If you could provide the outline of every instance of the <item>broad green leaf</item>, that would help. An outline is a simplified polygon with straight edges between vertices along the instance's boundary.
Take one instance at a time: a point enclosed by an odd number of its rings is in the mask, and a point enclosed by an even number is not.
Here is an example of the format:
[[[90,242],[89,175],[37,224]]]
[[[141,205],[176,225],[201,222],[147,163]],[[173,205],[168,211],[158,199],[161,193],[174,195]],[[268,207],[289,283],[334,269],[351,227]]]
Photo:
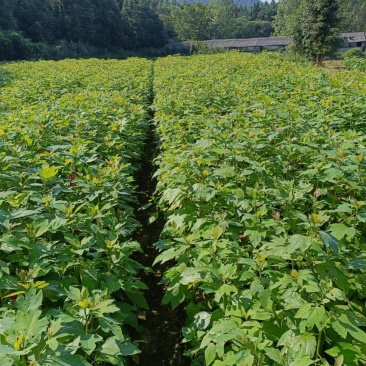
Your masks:
[[[361,222],[366,223],[366,211],[364,210],[358,213],[360,214],[357,215],[357,219]]]
[[[97,343],[102,341],[104,339],[100,336],[91,334],[93,335],[85,334],[87,335],[82,335],[80,341],[81,348],[90,356],[95,349],[97,345]]]
[[[10,252],[22,250],[22,247],[26,245],[26,243],[18,238],[12,234],[6,234],[0,238],[0,243],[2,243],[1,247],[1,251],[10,253]]]
[[[107,299],[109,300],[104,300],[93,307],[92,309],[93,313],[94,311],[99,313],[100,315],[106,313],[113,313],[121,310],[114,304],[113,305],[114,301],[113,299]]]
[[[250,366],[254,365],[255,359],[254,357],[249,350],[244,350],[246,351],[242,351],[235,354],[231,354],[226,357],[224,361],[222,361],[216,360],[213,365],[214,366],[218,365],[219,366],[230,366],[234,365],[239,366]]]
[[[151,213],[149,216],[148,222],[150,225],[155,222],[158,218],[159,217],[159,213],[155,212],[156,213]]]
[[[344,357],[345,356],[342,355],[338,356],[335,360],[334,366],[342,366],[344,361]]]
[[[339,248],[341,245],[341,243],[333,236],[323,231],[320,231],[319,234],[320,238],[325,245],[331,248],[335,255],[339,256],[340,255]]]
[[[350,277],[345,268],[337,263],[333,263],[332,265],[329,265],[329,262],[322,262],[316,265],[316,271],[319,275],[325,279],[331,278],[335,283],[346,295],[349,293],[350,289],[349,283]]]
[[[197,328],[197,329],[202,330],[207,329],[210,323],[212,314],[208,313],[203,311],[198,313],[194,316],[194,323]]]
[[[222,227],[218,225],[219,226],[215,226],[212,230],[212,235],[213,239],[217,240],[218,239],[221,237],[224,231]]]
[[[15,365],[15,361],[13,357],[9,357],[5,355],[0,354],[0,364],[3,366],[11,366]]]
[[[58,172],[58,168],[55,166],[44,165],[40,172],[40,176],[42,179],[42,180],[46,181],[56,176]]]
[[[125,338],[122,332],[120,324],[116,321],[116,320],[104,317],[99,320],[100,322],[101,329],[106,333],[111,333],[115,336],[117,340],[122,341],[125,339]]]
[[[336,300],[345,301],[346,299],[345,294],[340,289],[334,288],[328,293],[327,293],[326,297],[331,300],[335,301]]]
[[[355,317],[350,314],[343,314],[339,316],[338,321],[343,327],[347,329],[347,331],[352,337],[365,344],[366,344],[366,333],[362,330],[359,328],[361,324],[357,321]]]
[[[325,175],[325,179],[330,182],[335,183],[337,182],[336,179],[341,177],[343,176],[343,172],[341,170],[334,168],[329,168],[324,171]]]
[[[4,318],[0,319],[0,334],[2,334],[7,331],[13,328],[15,320],[14,318],[6,317],[2,317]]]
[[[42,306],[43,299],[43,295],[42,291],[37,291],[34,287],[30,287],[25,296],[17,298],[17,308],[26,314],[26,313],[37,310]]]
[[[188,268],[182,272],[181,277],[180,283],[184,285],[189,285],[197,282],[202,280],[202,276],[201,271],[198,270],[198,269],[190,267],[191,268]]]
[[[70,286],[67,292],[68,297],[75,302],[77,302],[81,300],[81,293],[79,289],[75,287],[71,286]]]
[[[133,343],[129,342],[121,342],[119,346],[122,356],[132,356],[137,354],[141,352]]]
[[[293,350],[296,357],[302,356],[306,356],[313,357],[316,351],[317,343],[315,336],[313,334],[306,333],[304,334],[298,335],[292,349]]]
[[[20,333],[24,334],[24,341],[28,345],[34,342],[41,337],[42,333],[47,331],[47,328],[49,323],[47,318],[41,318],[42,314],[41,310],[33,310],[26,313],[19,311],[17,312],[16,319],[14,326],[14,330]]]
[[[213,343],[209,343],[204,352],[205,358],[205,364],[208,366],[212,365],[212,364],[216,357],[216,345]]]
[[[226,295],[230,295],[234,293],[238,293],[238,290],[234,285],[224,284],[220,286],[220,288],[216,292],[222,296]]]
[[[306,252],[309,248],[311,246],[312,242],[311,238],[306,236],[300,235],[292,235],[290,238],[290,244],[287,248],[287,253],[291,254],[297,250],[301,251],[302,253]]]
[[[140,353],[139,349],[133,344],[130,342],[121,342],[116,339],[116,337],[111,337],[106,340],[101,349],[102,352],[107,355],[114,356],[129,356]]]
[[[149,309],[149,306],[144,295],[140,292],[134,289],[131,292],[127,287],[126,290],[126,294],[129,299],[133,301],[136,305],[142,309]]]
[[[282,356],[280,350],[273,348],[268,347],[268,348],[265,349],[265,353],[270,359],[274,361],[278,364],[280,364],[284,361],[282,361]]]
[[[320,332],[326,326],[327,320],[327,315],[324,307],[322,306],[318,306],[314,308],[309,312],[309,316],[307,320],[307,324],[309,328],[310,331],[315,325]]]
[[[278,341],[277,345],[279,346],[292,347],[296,340],[296,336],[293,330],[287,330],[286,332],[282,334],[282,335]]]
[[[251,314],[251,319],[258,320],[268,320],[272,318],[273,316],[273,314],[269,312],[262,310],[256,310],[258,311],[253,311]]]
[[[174,201],[178,198],[181,193],[181,191],[178,187],[178,189],[167,189],[164,193],[163,198],[168,201],[169,205],[172,205]]]
[[[341,203],[343,204],[338,205],[336,209],[335,208],[334,212],[340,212],[352,214],[353,210],[352,205],[345,203]]]
[[[56,338],[51,338],[49,339],[48,339],[46,343],[49,348],[53,351],[56,351],[59,346],[59,343]]]
[[[28,350],[17,350],[8,346],[0,344],[0,355],[4,356],[7,355],[18,355],[18,356],[27,354],[30,351]]]
[[[299,309],[295,315],[295,318],[306,319],[309,317],[309,314],[312,307],[312,304],[310,303],[306,303]]]
[[[293,366],[307,366],[315,364],[316,361],[312,360],[309,356],[305,356],[300,359],[295,361],[293,364]]]
[[[247,229],[244,234],[247,236],[249,236],[249,238],[254,247],[256,247],[261,241],[264,236],[265,238],[265,231],[261,231],[257,230]]]
[[[45,366],[91,366],[91,364],[81,356],[79,355],[73,355],[69,353],[64,352],[63,351],[61,355],[53,355],[43,361],[42,361]]]
[[[348,268],[357,269],[361,269],[365,270],[366,268],[366,259],[364,258],[355,258],[349,262],[348,267]]]
[[[47,232],[51,225],[51,224],[48,220],[44,220],[44,221],[37,223],[36,227],[34,228],[37,230],[35,236],[36,237],[38,237],[42,235],[46,232]]]
[[[352,365],[356,364],[356,360],[361,358],[363,356],[362,352],[360,348],[350,343],[340,342],[337,345],[325,351],[325,353],[326,353],[336,359],[341,358],[342,355],[344,358],[344,363],[348,365],[348,364]],[[365,361],[365,357],[364,359],[361,361]]]
[[[330,225],[330,231],[333,236],[338,239],[343,239],[341,238],[347,237],[348,240],[350,240],[355,236],[357,232],[355,228],[347,226],[348,225],[342,224],[334,224]]]
[[[163,264],[168,261],[174,259],[181,254],[182,251],[180,249],[182,248],[171,248],[166,250],[165,250],[157,256],[153,264],[153,266],[159,263]]]
[[[34,210],[18,209],[20,210],[13,211],[10,215],[10,219],[15,219],[32,216],[39,214],[41,211],[40,209]]]
[[[219,168],[214,171],[214,175],[216,175],[223,178],[227,178],[234,177],[236,174],[235,168],[231,166],[224,166]]]

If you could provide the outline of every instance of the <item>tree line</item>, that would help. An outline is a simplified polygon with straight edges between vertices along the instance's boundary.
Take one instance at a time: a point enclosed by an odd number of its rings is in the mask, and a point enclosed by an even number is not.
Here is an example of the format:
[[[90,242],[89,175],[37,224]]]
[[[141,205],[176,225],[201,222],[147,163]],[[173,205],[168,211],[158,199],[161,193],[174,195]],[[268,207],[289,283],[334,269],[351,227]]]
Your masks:
[[[303,39],[309,29],[310,18],[316,16],[312,11],[317,7],[327,6],[327,0],[285,0],[264,2],[253,0],[92,0],[0,0],[0,59],[5,60],[72,57],[117,55],[125,50],[135,52],[144,49],[160,50],[170,40],[183,41],[188,40],[197,41],[216,38],[243,38],[266,37],[274,34],[281,35],[289,35]],[[337,4],[337,16],[333,19],[331,14],[326,21],[336,20],[332,27],[334,33],[341,31],[366,31],[366,0],[352,0],[346,1],[328,0]],[[325,14],[320,14],[318,19],[323,19]],[[300,45],[304,50],[306,45]]]
[[[325,56],[331,55],[336,52],[343,42],[340,36],[340,31],[349,32],[366,32],[366,4],[365,0],[350,0],[346,1],[334,0],[280,0],[277,13],[274,23],[275,34],[291,36],[293,40],[292,49],[295,53],[307,59],[311,59],[320,64]]]
[[[148,1],[143,0],[8,0],[0,0],[0,51],[3,59],[29,58],[43,52],[47,57],[47,52],[56,51],[63,47],[69,52],[80,53],[86,53],[98,50],[136,49],[143,47],[162,47],[167,41],[166,31],[163,23]]]
[[[0,0],[0,59],[7,60],[37,58],[57,58],[93,55],[117,54],[122,50],[135,51],[148,48],[158,49],[162,47],[170,40],[200,40],[217,38],[269,36],[273,31],[272,23],[277,7],[276,2],[267,3],[255,2],[251,8],[235,4],[233,0],[209,0],[206,4],[199,2],[192,3],[162,0]]]
[[[234,0],[211,0],[206,3],[200,2],[185,2],[181,3],[165,1],[157,2],[157,11],[164,23],[170,39],[181,40],[197,40],[237,38],[269,37],[274,30],[273,25],[274,17],[277,11],[277,3],[273,0],[270,2],[256,2],[250,7],[239,5],[235,5]]]

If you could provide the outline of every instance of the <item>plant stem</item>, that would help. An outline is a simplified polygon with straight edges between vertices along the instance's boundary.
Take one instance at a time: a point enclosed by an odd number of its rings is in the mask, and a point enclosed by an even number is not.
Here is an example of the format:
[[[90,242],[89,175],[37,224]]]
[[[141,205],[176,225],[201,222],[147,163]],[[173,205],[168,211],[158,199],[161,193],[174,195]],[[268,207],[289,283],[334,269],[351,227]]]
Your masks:
[[[320,355],[320,350],[321,344],[322,332],[324,331],[320,331],[319,333],[317,345],[317,356],[322,359],[322,357]]]

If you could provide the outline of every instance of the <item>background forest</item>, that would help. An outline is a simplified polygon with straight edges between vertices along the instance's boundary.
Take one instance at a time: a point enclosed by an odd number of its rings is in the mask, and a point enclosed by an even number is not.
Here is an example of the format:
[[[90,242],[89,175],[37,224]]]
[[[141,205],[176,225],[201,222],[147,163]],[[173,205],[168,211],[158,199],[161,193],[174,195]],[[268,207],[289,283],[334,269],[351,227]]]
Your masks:
[[[168,41],[201,40],[216,38],[239,38],[266,37],[272,35],[276,29],[277,34],[286,34],[286,27],[277,24],[287,24],[286,10],[296,7],[300,0],[282,0],[278,2],[262,2],[254,0],[195,0],[185,1],[163,0],[0,0],[0,59],[5,60],[49,58],[58,59],[68,57],[109,56],[123,56],[127,51],[134,52],[149,49],[161,49]],[[344,1],[342,12],[343,16],[342,31],[364,31],[366,27],[366,4],[364,0]]]

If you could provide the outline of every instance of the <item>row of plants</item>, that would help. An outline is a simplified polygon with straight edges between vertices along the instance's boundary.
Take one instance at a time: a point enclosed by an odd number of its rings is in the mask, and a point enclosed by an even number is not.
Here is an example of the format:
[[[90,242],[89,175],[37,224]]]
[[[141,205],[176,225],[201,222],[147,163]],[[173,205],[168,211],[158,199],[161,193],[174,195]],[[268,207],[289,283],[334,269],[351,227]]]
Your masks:
[[[299,65],[283,60],[280,55],[270,54],[252,55],[232,53],[211,56],[171,57],[156,61],[154,85],[156,129],[161,142],[161,151],[156,160],[158,184],[156,198],[167,219],[161,239],[156,245],[161,251],[155,263],[170,263],[170,268],[164,274],[167,291],[163,302],[173,307],[184,306],[186,313],[186,325],[183,330],[184,342],[189,344],[187,355],[192,358],[192,365],[221,366],[277,365],[294,366],[321,365],[364,365],[366,361],[366,251],[366,172],[365,168],[366,146],[366,79],[364,74],[353,72],[328,73],[310,65]]]
[[[352,70],[353,69],[355,70],[366,71],[366,53],[361,51],[359,48],[354,48],[356,49],[351,49],[343,53],[344,63],[345,67]]]
[[[146,269],[132,258],[132,254],[141,250],[139,244],[130,238],[138,224],[133,215],[133,204],[137,200],[133,175],[138,166],[148,128],[148,109],[152,88],[152,63],[146,60],[104,61],[94,59],[81,61],[44,62],[7,64],[3,86],[0,90],[0,362],[2,366],[21,365],[74,365],[127,365],[129,357],[139,352],[137,345],[129,335],[129,328],[136,327],[138,311],[148,308],[142,292],[146,287],[138,278],[138,272]]]
[[[353,70],[357,70],[365,72],[366,70],[366,58],[355,57],[353,58],[349,58],[344,60],[344,64],[346,67],[347,68]]]

